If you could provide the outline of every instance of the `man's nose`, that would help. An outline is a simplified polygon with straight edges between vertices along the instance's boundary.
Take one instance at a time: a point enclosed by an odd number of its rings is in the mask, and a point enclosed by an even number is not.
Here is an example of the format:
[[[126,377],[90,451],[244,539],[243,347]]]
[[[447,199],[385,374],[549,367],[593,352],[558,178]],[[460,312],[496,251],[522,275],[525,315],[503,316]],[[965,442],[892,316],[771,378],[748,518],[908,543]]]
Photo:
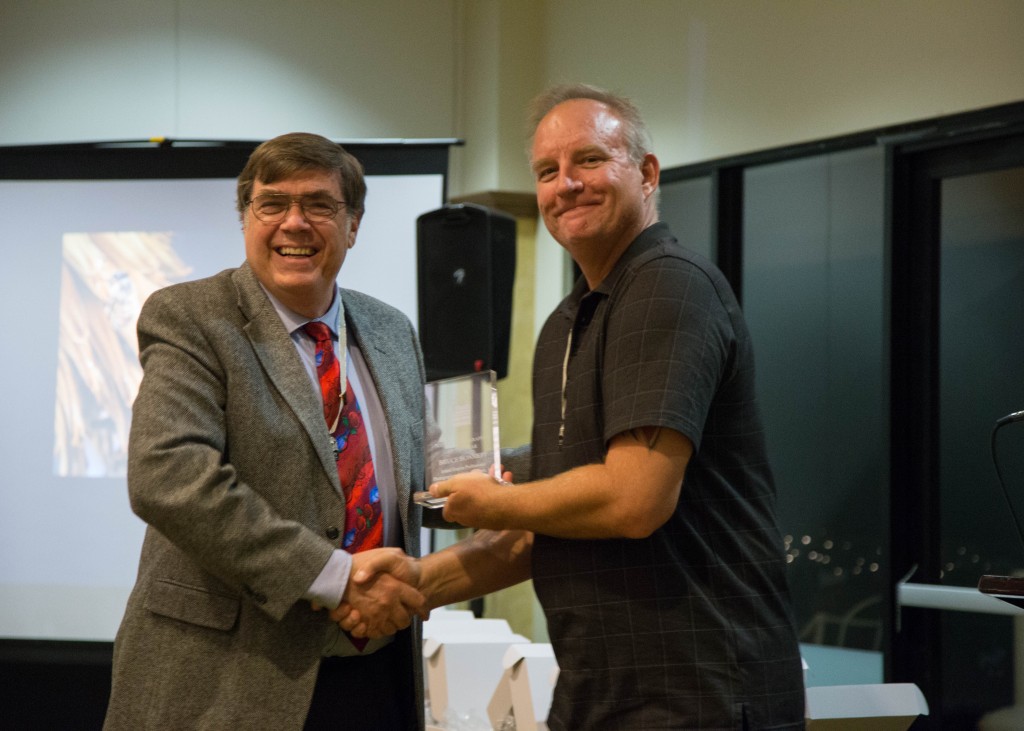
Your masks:
[[[301,201],[297,200],[291,200],[288,208],[285,213],[284,219],[282,220],[281,225],[293,228],[300,228],[309,227],[310,225],[302,208]]]
[[[557,192],[562,195],[575,193],[582,189],[582,181],[573,169],[567,169],[559,174]]]

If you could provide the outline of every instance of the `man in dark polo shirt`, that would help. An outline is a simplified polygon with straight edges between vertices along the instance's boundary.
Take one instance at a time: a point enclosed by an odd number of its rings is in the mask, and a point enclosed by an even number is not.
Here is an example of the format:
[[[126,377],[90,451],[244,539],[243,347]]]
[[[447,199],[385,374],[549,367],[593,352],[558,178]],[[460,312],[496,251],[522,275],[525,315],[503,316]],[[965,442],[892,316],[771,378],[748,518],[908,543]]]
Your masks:
[[[749,333],[729,283],[712,263],[680,246],[657,214],[658,160],[649,151],[645,126],[632,102],[588,86],[555,87],[536,100],[531,157],[540,211],[551,234],[576,260],[584,276],[544,324],[534,357],[534,420],[528,482],[506,487],[483,475],[462,475],[431,487],[432,494],[448,497],[445,518],[482,529],[471,542],[423,559],[420,587],[430,604],[497,584],[504,559],[507,579],[521,578],[524,555],[532,555],[531,571],[560,669],[547,725],[554,731],[590,729],[792,729],[804,727],[804,697],[800,659],[784,572],[783,546],[775,515],[775,488],[767,458],[755,389],[753,354]]]

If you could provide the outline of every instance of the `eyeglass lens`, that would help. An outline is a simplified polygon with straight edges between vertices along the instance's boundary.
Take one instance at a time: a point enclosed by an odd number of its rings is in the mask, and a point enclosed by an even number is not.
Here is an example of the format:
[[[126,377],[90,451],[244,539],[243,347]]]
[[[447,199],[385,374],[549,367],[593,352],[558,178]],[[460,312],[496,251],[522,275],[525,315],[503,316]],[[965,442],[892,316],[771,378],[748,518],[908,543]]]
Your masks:
[[[251,200],[252,209],[257,218],[265,222],[277,222],[284,219],[293,202],[298,203],[304,217],[309,221],[323,222],[333,219],[337,214],[344,202],[321,196],[293,196],[282,194],[266,194],[257,196]]]

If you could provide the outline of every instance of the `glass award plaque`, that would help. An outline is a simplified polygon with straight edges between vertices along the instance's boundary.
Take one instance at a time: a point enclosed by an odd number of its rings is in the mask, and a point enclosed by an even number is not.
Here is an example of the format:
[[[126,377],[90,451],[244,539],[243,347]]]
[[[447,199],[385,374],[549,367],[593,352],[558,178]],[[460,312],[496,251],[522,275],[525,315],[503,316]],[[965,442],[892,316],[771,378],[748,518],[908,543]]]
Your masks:
[[[500,446],[496,375],[494,371],[484,371],[431,382],[425,386],[428,421],[432,421],[435,428],[429,428],[425,445],[426,480],[428,485],[458,474],[477,470],[500,477]],[[443,506],[447,498],[435,498],[425,491],[414,494],[414,501],[428,508],[438,508]]]

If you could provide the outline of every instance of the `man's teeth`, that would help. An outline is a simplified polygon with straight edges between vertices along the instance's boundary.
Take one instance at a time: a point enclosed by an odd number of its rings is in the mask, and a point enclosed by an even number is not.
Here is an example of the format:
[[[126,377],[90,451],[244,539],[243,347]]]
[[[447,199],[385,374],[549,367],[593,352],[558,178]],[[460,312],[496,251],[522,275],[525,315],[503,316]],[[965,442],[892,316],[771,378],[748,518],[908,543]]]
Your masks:
[[[290,256],[311,256],[315,254],[315,250],[311,248],[299,247],[281,247],[277,250],[281,255]]]

